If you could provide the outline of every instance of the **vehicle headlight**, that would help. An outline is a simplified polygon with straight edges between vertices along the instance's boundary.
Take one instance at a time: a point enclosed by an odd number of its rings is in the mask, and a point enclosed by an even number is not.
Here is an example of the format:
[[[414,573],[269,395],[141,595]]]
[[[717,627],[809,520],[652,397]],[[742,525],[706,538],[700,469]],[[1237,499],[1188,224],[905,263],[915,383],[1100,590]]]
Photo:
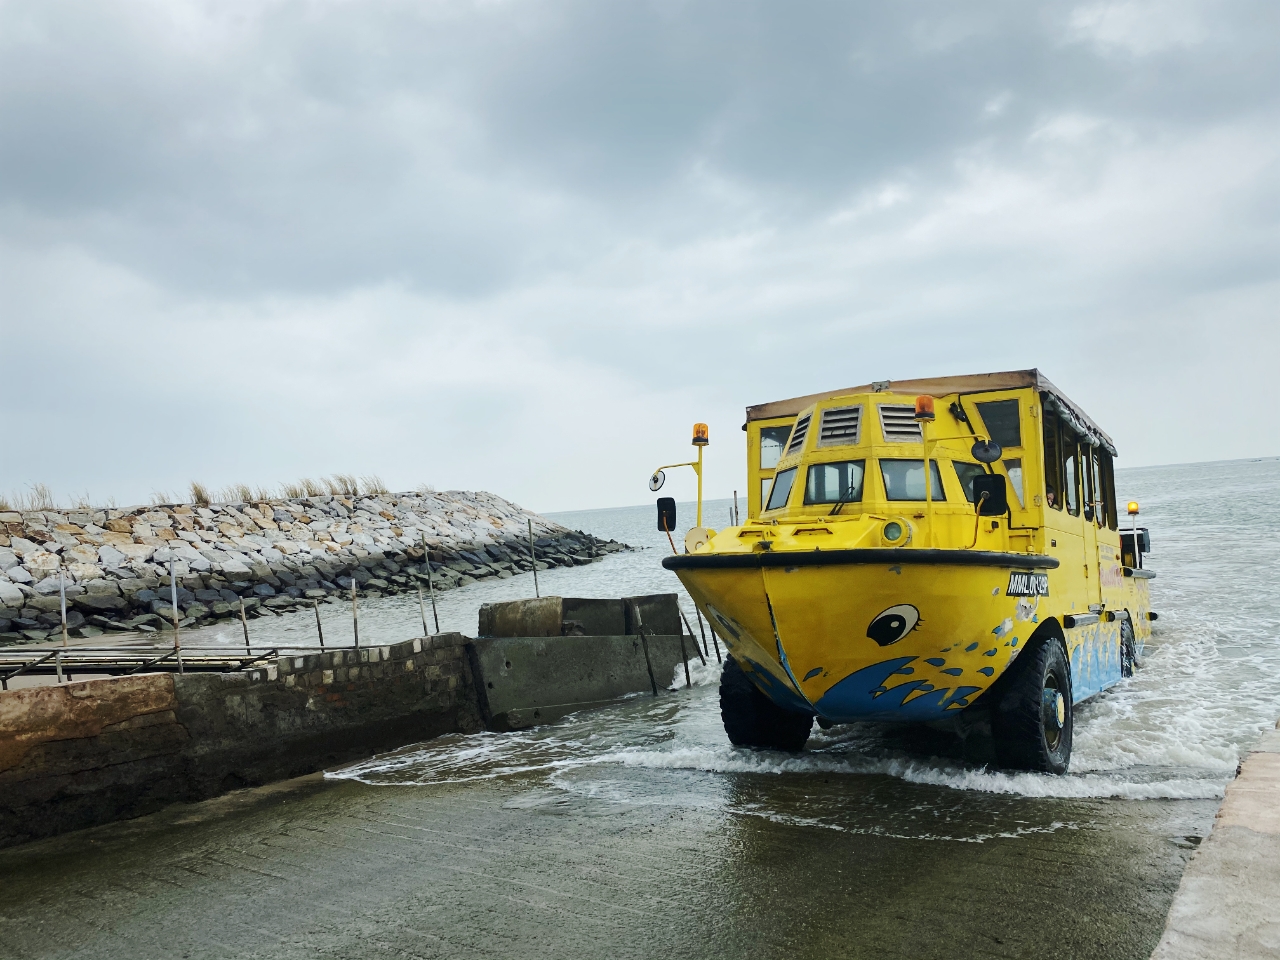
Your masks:
[[[882,526],[882,536],[885,542],[894,546],[903,546],[910,540],[911,528],[904,520],[889,520]]]

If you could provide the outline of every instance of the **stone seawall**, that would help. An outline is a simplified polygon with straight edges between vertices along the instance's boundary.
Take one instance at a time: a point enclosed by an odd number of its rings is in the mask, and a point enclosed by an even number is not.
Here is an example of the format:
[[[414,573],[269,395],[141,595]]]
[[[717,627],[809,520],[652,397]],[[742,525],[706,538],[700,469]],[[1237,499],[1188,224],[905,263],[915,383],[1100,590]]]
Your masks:
[[[533,569],[528,546],[528,523],[532,520],[539,566],[585,564],[626,546],[565,528],[490,493],[451,492],[365,496],[328,496],[222,504],[153,506],[118,509],[0,513],[0,645],[38,641],[61,635],[59,574],[68,582],[68,624],[73,636],[94,637],[111,630],[151,632],[168,628],[173,616],[168,574],[171,559],[179,582],[179,620],[185,626],[238,617],[242,600],[250,617],[287,609],[348,590],[354,578],[362,595],[416,590],[415,579],[430,567],[438,590]]]
[[[462,635],[443,634],[393,645],[281,658],[262,668],[227,674],[155,674],[68,683],[0,693],[0,848],[104,822],[140,816],[174,802],[205,799],[233,789],[300,775],[447,732],[480,730],[482,721]]]

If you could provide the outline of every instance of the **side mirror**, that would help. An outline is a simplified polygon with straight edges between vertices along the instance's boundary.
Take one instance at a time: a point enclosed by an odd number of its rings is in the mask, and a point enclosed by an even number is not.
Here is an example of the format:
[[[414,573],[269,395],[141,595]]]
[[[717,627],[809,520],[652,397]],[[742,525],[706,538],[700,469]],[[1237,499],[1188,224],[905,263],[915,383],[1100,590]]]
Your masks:
[[[979,516],[1003,516],[1008,512],[1007,487],[1006,477],[998,474],[985,474],[974,478],[973,483],[974,500]]]
[[[670,533],[676,529],[677,516],[676,503],[675,499],[670,497],[664,497],[657,500],[657,527],[659,531]]]
[[[990,464],[999,460],[1003,452],[1002,447],[993,441],[976,440],[971,449],[972,457],[982,463]]]
[[[649,487],[651,491],[656,492],[661,489],[665,482],[665,473],[661,470],[657,470],[651,477],[649,481]]]

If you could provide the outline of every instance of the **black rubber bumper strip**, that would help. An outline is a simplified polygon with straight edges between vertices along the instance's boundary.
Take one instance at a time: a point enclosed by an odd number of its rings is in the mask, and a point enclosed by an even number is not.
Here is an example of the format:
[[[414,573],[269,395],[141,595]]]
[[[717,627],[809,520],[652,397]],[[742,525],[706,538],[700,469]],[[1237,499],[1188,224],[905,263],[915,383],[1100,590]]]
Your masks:
[[[780,551],[763,551],[746,554],[677,555],[664,558],[661,565],[668,570],[697,569],[727,569],[849,565],[934,565],[999,567],[1013,569],[1044,570],[1057,568],[1060,561],[1050,556],[1006,553],[1002,552],[937,549],[838,549],[800,552]]]

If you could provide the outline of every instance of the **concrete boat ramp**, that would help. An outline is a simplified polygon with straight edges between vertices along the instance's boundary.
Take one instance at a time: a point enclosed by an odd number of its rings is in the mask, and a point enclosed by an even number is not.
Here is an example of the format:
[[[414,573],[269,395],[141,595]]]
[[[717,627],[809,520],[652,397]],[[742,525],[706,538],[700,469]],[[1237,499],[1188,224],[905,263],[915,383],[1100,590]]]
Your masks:
[[[1190,861],[1170,910],[1166,930],[1153,956],[1154,960],[1249,960],[1280,957],[1280,723],[1277,729],[1267,732],[1242,763],[1238,776],[1228,786],[1211,833]]]
[[[851,777],[837,764],[733,751],[719,729],[713,652],[683,631],[673,599],[662,596],[586,602],[557,598],[487,608],[476,639],[447,634],[357,650],[285,651],[240,670],[124,676],[0,692],[0,827],[0,956],[7,958],[292,957],[838,957],[1120,957],[1205,958],[1280,957],[1280,732],[1269,733],[1249,755],[1223,801],[1059,799],[979,793],[867,769]],[[917,756],[939,749],[918,731],[895,734]],[[682,683],[686,657],[695,685]],[[331,772],[277,780],[323,767]]]
[[[230,790],[283,780],[447,733],[519,729],[646,689],[655,696],[671,683],[676,664],[701,653],[693,637],[683,638],[675,594],[610,600],[543,599],[486,605],[481,615],[484,636],[472,640],[453,632],[388,645],[329,649],[273,649],[264,653],[226,648],[181,651],[67,647],[0,651],[0,679],[54,675],[59,683],[0,691],[0,848],[76,829],[147,814],[171,802],[204,800]],[[110,674],[107,678],[62,683],[75,674]]]

